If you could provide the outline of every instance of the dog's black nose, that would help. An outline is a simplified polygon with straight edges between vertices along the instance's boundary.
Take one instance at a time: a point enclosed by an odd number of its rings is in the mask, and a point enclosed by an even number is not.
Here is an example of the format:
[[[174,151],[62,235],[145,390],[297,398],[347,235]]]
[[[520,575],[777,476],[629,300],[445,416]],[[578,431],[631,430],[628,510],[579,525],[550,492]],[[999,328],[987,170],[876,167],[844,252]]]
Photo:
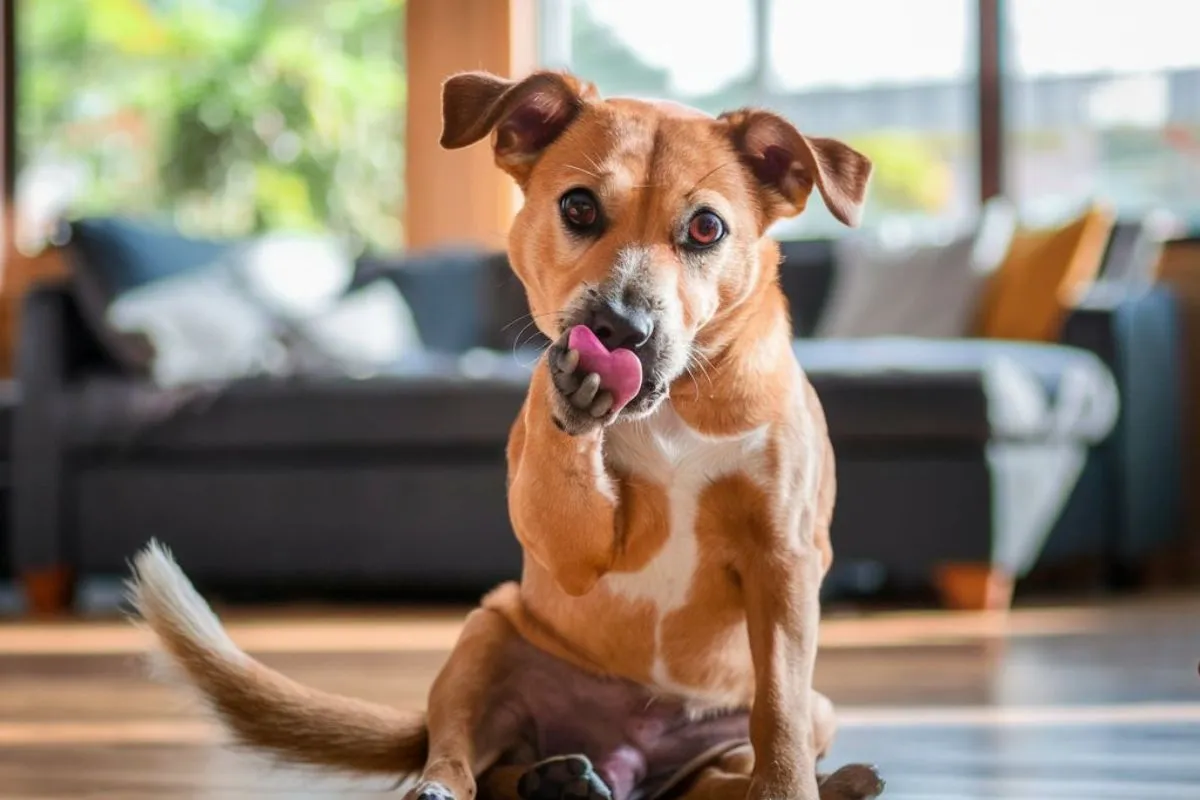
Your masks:
[[[645,345],[650,339],[653,332],[653,319],[648,312],[605,304],[595,309],[589,326],[603,345],[611,351],[619,348],[636,349]]]

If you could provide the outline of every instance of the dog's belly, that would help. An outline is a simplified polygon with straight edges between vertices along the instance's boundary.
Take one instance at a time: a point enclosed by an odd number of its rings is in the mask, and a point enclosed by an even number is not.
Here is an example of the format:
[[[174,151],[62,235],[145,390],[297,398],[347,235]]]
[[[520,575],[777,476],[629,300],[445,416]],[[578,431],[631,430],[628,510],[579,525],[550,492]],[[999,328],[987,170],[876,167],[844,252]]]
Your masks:
[[[517,641],[506,656],[512,661],[502,688],[503,701],[517,717],[526,720],[520,744],[502,757],[506,763],[529,764],[551,757],[569,754],[587,755],[616,797],[629,797],[635,786],[643,796],[728,749],[748,740],[748,714],[744,711],[696,716],[681,699],[661,696],[652,689],[624,679],[600,677],[552,655],[524,641]]]

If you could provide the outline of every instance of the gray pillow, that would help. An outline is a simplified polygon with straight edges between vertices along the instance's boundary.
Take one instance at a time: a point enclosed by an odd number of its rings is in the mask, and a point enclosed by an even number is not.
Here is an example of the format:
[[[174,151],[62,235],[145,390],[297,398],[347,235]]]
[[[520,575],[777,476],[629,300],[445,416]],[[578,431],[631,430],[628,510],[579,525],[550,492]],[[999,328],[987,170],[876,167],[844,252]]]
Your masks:
[[[978,301],[988,279],[1006,254],[1017,221],[1011,207],[999,200],[986,206],[975,227],[944,242],[922,244],[902,248],[890,247],[865,236],[843,238],[835,247],[836,270],[831,297],[815,333],[818,338],[858,338],[888,336],[932,338],[957,338],[970,335]]]

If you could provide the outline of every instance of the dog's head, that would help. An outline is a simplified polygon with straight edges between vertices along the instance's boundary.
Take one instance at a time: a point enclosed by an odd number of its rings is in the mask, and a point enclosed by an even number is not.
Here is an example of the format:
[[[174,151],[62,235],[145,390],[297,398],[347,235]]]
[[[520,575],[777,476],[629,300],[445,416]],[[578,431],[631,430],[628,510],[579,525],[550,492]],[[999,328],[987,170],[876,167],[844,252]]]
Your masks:
[[[801,213],[815,185],[833,215],[847,225],[857,225],[871,169],[869,160],[840,141],[804,136],[782,117],[763,110],[738,110],[714,118],[673,104],[625,99],[601,99],[591,86],[570,75],[540,71],[517,83],[486,73],[462,73],[447,80],[443,93],[443,147],[459,149],[491,135],[496,163],[516,180],[526,199],[511,228],[509,252],[513,268],[525,286],[535,323],[552,341],[574,325],[587,324],[608,348],[628,347],[641,359],[645,384],[623,413],[636,416],[652,410],[698,352],[704,354],[709,332],[733,315],[748,313],[762,286],[775,280],[777,266],[758,257],[766,230],[774,221]]]

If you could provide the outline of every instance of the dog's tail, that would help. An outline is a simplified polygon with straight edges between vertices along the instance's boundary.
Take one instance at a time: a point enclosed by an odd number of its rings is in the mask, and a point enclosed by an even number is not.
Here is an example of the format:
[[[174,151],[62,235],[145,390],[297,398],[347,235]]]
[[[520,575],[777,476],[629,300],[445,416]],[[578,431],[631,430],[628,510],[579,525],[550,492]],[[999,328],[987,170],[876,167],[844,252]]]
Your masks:
[[[195,688],[240,745],[290,763],[333,768],[361,774],[384,774],[405,778],[422,768],[427,750],[427,732],[424,714],[397,710],[307,688],[252,659],[234,644],[206,602],[201,598],[165,548],[153,542],[134,559],[134,575],[129,584],[130,597],[140,617],[156,635],[164,652],[166,666]]]

